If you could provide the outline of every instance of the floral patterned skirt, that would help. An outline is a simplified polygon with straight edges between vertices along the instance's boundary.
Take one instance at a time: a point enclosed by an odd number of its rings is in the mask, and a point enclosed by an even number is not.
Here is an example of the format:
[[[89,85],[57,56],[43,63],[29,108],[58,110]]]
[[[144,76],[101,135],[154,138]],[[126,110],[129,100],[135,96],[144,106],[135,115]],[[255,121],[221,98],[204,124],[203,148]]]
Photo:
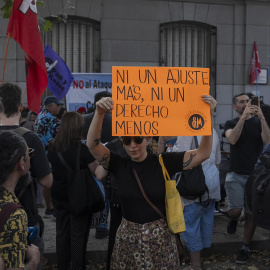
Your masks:
[[[143,269],[172,270],[180,269],[180,264],[176,242],[175,236],[170,232],[167,225],[163,219],[143,224],[139,224],[128,221],[122,218],[122,221],[118,229],[111,261],[111,270],[128,269]]]

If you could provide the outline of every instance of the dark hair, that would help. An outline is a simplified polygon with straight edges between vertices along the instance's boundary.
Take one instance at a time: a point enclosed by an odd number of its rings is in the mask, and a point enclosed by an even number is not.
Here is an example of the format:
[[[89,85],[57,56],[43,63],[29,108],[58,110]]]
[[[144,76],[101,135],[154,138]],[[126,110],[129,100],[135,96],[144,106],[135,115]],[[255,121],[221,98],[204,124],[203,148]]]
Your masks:
[[[237,101],[239,96],[244,96],[242,95],[248,96],[248,93],[242,92],[233,96],[232,103],[236,105]]]
[[[29,110],[27,107],[24,107],[22,112],[21,113],[21,117],[23,118],[27,118],[27,117]]]
[[[65,107],[61,107],[57,116],[57,118],[61,120],[63,116],[64,112],[68,111],[67,110]]]
[[[54,150],[58,152],[58,151],[63,153],[67,151],[71,146],[79,144],[82,138],[83,131],[84,125],[84,120],[81,114],[73,111],[72,112],[68,112],[62,117],[60,128],[58,133],[53,144]]]
[[[1,185],[6,181],[8,177],[14,169],[17,163],[21,158],[21,157],[25,157],[26,149],[27,151],[27,146],[25,141],[22,136],[19,135],[13,131],[1,131],[0,136],[0,185]]]
[[[21,104],[21,100],[22,92],[20,87],[14,84],[10,83],[6,83],[0,86],[0,96],[3,108],[3,111],[6,116],[6,117],[10,117],[15,114],[18,113],[19,108]]]
[[[97,92],[99,93],[95,94],[94,101],[94,106],[96,103],[97,102],[102,98],[105,97],[112,97],[112,94],[110,92],[106,91],[100,91],[102,92]]]
[[[247,92],[246,95],[250,98],[248,99],[252,99],[254,96],[255,95],[250,92]]]

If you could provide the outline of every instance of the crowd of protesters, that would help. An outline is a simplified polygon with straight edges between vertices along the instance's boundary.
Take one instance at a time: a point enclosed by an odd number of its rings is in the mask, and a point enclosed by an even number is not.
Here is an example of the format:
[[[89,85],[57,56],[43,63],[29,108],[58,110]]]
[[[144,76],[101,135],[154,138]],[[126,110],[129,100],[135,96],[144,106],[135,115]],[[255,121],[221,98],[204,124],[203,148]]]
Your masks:
[[[162,154],[165,165],[171,177],[202,163],[209,194],[204,194],[201,199],[189,200],[182,198],[187,231],[181,234],[190,255],[190,265],[185,270],[201,270],[200,250],[211,246],[214,218],[215,203],[220,200],[219,165],[221,158],[219,141],[215,128],[211,136],[197,136],[198,148],[193,137],[113,137],[111,130],[111,111],[114,107],[110,92],[97,93],[94,104],[89,111],[84,107],[80,107],[74,112],[67,112],[63,102],[52,96],[46,97],[43,101],[41,112],[37,114],[28,110],[21,101],[21,90],[17,85],[6,83],[0,87],[0,145],[1,149],[0,200],[0,218],[5,204],[13,202],[24,207],[14,209],[6,223],[0,230],[0,265],[4,263],[7,268],[16,268],[41,269],[42,257],[44,249],[43,236],[45,232],[42,219],[38,214],[38,207],[46,207],[44,218],[51,218],[56,221],[56,251],[58,269],[86,269],[86,249],[93,213],[75,216],[71,213],[68,205],[67,182],[67,171],[58,157],[60,152],[70,167],[75,168],[75,151],[80,147],[80,168],[88,167],[93,175],[102,182],[106,191],[106,216],[110,215],[110,224],[105,220],[96,229],[96,238],[109,237],[107,260],[107,269],[181,269],[176,239],[161,216],[155,211],[145,199],[136,181],[136,173],[146,194],[162,213],[166,217],[164,200],[165,196],[164,178],[158,160],[158,154]],[[247,179],[264,145],[270,144],[269,118],[269,106],[264,104],[260,106],[251,105],[252,96],[242,93],[233,97],[233,107],[238,114],[237,118],[225,124],[225,134],[237,159],[250,140],[244,139],[249,136],[245,131],[251,120],[257,123],[258,134],[262,134],[260,146],[254,151],[247,153],[253,155],[254,162],[249,165],[249,171],[243,170],[240,163],[235,169],[235,162],[231,163],[226,180],[226,185],[229,204],[229,223],[226,231],[229,235],[235,233],[238,219],[243,207],[247,216],[249,212],[244,201],[244,182],[236,195],[231,191],[232,181],[236,182],[236,174]],[[236,262],[242,264],[248,262],[251,242],[255,227],[246,238],[244,234],[244,243]],[[27,242],[27,227],[38,227],[37,239],[31,244]],[[202,96],[202,100],[210,106],[212,116],[217,104],[212,96]],[[12,235],[16,235],[17,242],[8,248],[4,246]],[[13,160],[10,164],[3,163],[4,159]],[[14,145],[8,144],[8,137],[14,141]],[[11,227],[12,221],[16,217],[16,226]],[[36,153],[30,161],[31,150]],[[238,149],[237,144],[244,142]]]

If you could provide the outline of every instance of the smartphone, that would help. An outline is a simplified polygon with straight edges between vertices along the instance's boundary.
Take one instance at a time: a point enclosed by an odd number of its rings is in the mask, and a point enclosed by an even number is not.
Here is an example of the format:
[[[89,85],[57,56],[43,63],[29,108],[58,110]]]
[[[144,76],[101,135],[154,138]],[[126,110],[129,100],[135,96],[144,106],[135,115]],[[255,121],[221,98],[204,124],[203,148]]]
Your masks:
[[[259,100],[258,96],[253,96],[251,100],[251,105],[254,105],[259,106]]]

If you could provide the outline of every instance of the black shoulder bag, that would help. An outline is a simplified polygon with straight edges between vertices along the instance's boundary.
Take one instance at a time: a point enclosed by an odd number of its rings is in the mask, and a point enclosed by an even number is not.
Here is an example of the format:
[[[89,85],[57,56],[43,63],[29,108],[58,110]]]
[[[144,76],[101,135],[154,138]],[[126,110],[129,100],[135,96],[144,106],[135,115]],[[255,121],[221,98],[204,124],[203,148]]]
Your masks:
[[[67,170],[68,174],[67,181],[67,186],[69,205],[69,210],[74,216],[78,216],[89,213],[95,213],[100,211],[105,208],[104,198],[99,188],[88,167],[84,169],[80,169],[80,151],[81,145],[79,145],[77,149],[76,158],[76,167],[75,171],[71,169],[64,159],[60,152],[57,152],[58,157]]]
[[[209,191],[207,186],[205,182],[205,176],[201,164],[189,170],[186,170],[182,172],[180,177],[181,177],[180,181],[177,186],[177,188],[179,192],[182,197],[188,199],[193,200],[199,197],[201,203],[201,196],[206,192],[208,192],[208,199],[209,197]],[[194,136],[194,137],[196,148],[198,148],[198,141],[196,136]]]

